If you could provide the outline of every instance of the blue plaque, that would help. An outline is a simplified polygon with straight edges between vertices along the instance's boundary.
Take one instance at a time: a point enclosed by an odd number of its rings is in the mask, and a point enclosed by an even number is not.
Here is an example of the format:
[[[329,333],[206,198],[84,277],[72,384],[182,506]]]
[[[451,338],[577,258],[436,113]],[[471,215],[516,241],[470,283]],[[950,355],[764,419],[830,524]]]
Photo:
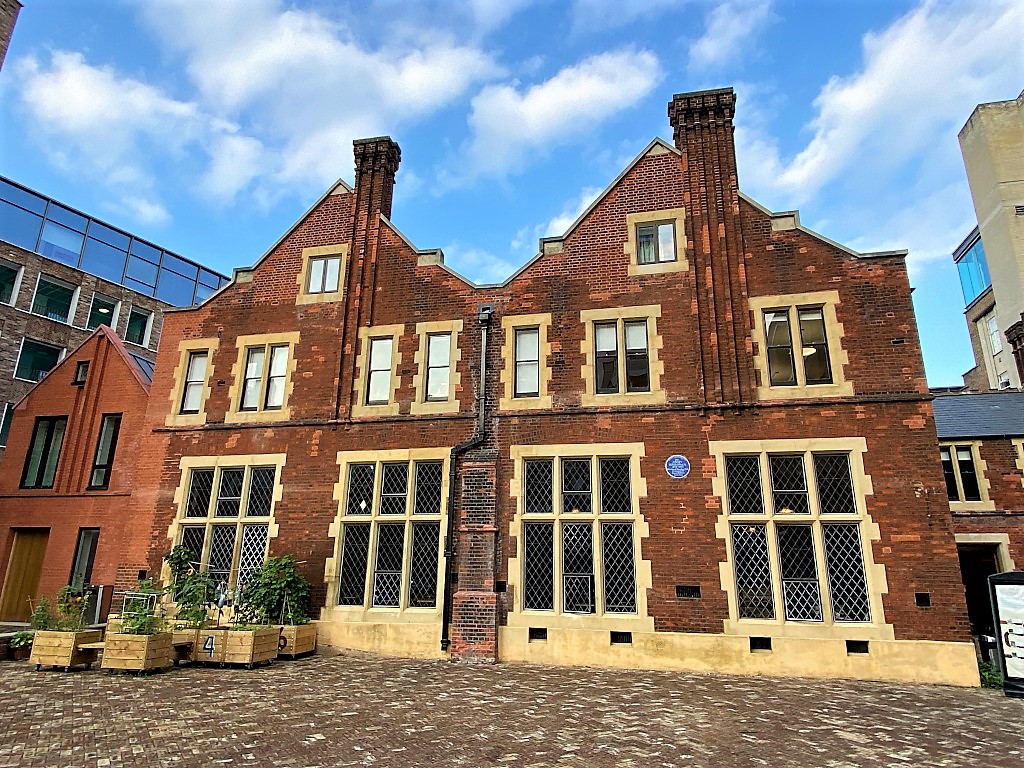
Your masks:
[[[684,478],[688,476],[691,468],[690,463],[686,457],[682,455],[672,455],[665,461],[665,469],[668,475],[674,478]]]

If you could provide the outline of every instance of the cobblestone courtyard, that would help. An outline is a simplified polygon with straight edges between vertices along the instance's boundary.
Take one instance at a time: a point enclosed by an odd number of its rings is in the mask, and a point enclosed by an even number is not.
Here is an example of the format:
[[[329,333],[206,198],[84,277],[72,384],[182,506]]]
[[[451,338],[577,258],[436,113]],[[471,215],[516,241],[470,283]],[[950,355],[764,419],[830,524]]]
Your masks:
[[[672,673],[514,666],[473,666],[361,656],[321,656],[255,670],[185,667],[149,677],[113,676],[97,671],[35,673],[27,663],[0,663],[0,768],[11,766],[532,766],[687,766],[1024,766],[1024,700],[1006,700],[1000,691],[854,682],[770,679]]]

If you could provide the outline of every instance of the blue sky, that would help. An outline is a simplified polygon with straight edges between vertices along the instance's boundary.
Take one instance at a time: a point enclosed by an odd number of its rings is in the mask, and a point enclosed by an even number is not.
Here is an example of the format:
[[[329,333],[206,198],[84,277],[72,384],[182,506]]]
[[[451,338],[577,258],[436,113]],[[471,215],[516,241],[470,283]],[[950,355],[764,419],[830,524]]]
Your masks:
[[[254,262],[338,177],[353,181],[351,139],[389,133],[404,150],[392,220],[418,248],[443,248],[448,264],[476,282],[501,281],[536,252],[538,237],[560,233],[655,135],[671,139],[665,108],[673,93],[731,85],[737,90],[736,137],[741,190],[772,210],[800,209],[802,224],[857,250],[907,249],[930,384],[955,385],[971,363],[960,289],[949,254],[975,223],[956,135],[977,103],[1014,98],[1024,86],[1024,1],[964,2],[728,0],[724,2],[473,0],[469,2],[281,2],[273,0],[146,1],[25,0],[0,79],[0,173],[223,272]]]

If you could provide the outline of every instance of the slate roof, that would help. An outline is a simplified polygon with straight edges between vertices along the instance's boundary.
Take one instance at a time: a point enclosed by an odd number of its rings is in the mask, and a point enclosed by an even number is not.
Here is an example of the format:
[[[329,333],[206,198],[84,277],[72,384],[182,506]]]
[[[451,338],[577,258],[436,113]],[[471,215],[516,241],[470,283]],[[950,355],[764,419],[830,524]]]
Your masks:
[[[155,364],[153,361],[130,352],[129,353],[130,357],[132,358],[139,368],[144,377],[147,379],[149,383],[152,383],[153,375]]]
[[[1024,436],[1024,392],[1016,391],[992,393],[960,394],[936,397],[933,403],[937,433],[940,439],[969,437]]]

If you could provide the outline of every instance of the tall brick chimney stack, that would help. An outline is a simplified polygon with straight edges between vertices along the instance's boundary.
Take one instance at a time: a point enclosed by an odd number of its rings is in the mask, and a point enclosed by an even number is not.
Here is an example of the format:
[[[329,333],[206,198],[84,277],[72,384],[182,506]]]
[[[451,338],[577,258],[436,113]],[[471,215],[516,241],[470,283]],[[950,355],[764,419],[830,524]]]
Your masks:
[[[687,240],[694,250],[694,269],[697,291],[697,311],[701,337],[702,386],[705,402],[711,405],[750,402],[756,398],[750,355],[750,325],[744,257],[745,250],[740,219],[737,174],[732,122],[735,104],[735,92],[731,88],[676,94],[668,106],[668,116],[674,132],[674,144],[682,153],[685,172],[684,191]]]
[[[371,214],[378,211],[384,216],[390,219],[396,173],[401,159],[401,149],[389,136],[355,140],[353,144],[355,163],[355,184],[360,210]]]

